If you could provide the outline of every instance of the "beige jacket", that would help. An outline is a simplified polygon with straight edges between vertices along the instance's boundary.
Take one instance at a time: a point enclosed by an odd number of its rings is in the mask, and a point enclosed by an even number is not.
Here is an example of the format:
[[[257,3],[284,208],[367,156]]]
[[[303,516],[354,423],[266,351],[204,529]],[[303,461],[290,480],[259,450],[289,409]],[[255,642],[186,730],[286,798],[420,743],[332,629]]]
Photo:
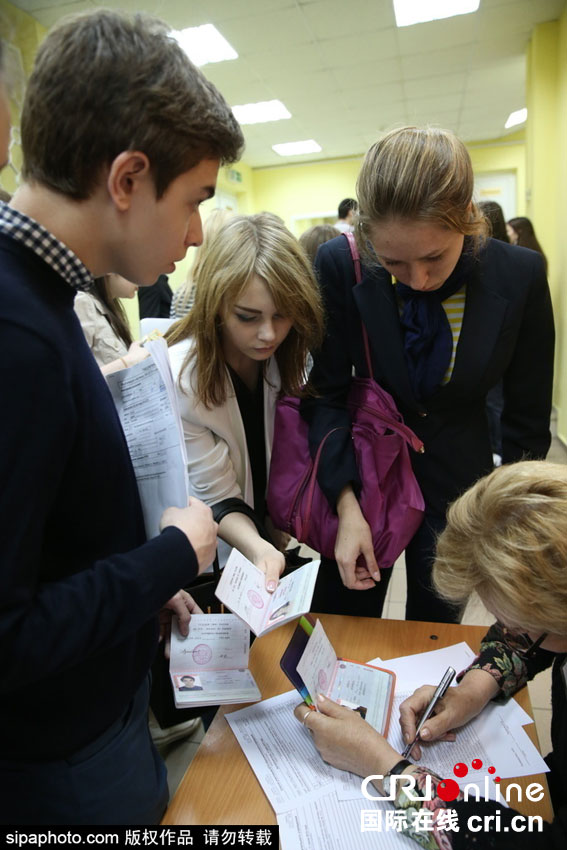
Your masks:
[[[74,307],[81,324],[87,342],[99,366],[103,366],[125,355],[128,351],[128,346],[115,333],[107,317],[108,311],[104,304],[94,295],[88,292],[78,292],[75,298]]]

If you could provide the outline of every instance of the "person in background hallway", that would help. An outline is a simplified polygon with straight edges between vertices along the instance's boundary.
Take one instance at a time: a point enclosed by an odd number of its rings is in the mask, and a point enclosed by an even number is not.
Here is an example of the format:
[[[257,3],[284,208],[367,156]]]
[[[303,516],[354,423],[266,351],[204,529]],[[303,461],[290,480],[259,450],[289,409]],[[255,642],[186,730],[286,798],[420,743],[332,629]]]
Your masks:
[[[367,327],[375,379],[394,399],[407,424],[424,442],[425,454],[411,453],[413,467],[425,499],[425,519],[405,552],[408,592],[405,617],[418,620],[457,621],[461,612],[438,596],[430,583],[435,537],[444,527],[447,504],[493,466],[485,407],[486,392],[503,378],[505,404],[502,416],[503,461],[545,457],[549,446],[554,337],[551,301],[542,259],[538,254],[485,237],[485,219],[473,202],[473,172],[466,146],[449,131],[434,128],[406,127],[389,132],[367,152],[357,183],[359,206],[356,235],[363,259],[362,280],[356,286],[350,250],[343,235],[320,246],[315,263],[326,306],[327,334],[309,377],[315,394],[302,400],[302,413],[308,421],[311,454],[332,428],[323,450],[317,481],[340,518],[334,561],[322,560],[312,605],[315,611],[380,617],[391,569],[379,570],[372,551],[371,532],[357,501],[360,480],[350,435],[350,418],[346,403],[353,367],[358,375],[367,376],[360,322]]]
[[[479,207],[486,219],[489,225],[489,234],[491,237],[507,243],[511,243],[508,236],[506,223],[502,207],[495,201],[488,200],[479,202]]]
[[[530,219],[526,217],[517,217],[510,219],[507,223],[507,232],[511,243],[523,247],[539,252],[543,256],[546,270],[547,273],[547,259],[539,242],[536,236],[533,225]]]
[[[138,290],[139,316],[140,319],[149,318],[169,318],[173,294],[166,275],[160,275],[154,285],[150,287],[146,287]]]
[[[446,528],[439,539],[433,578],[439,593],[462,604],[475,592],[497,621],[482,639],[479,656],[459,677],[459,686],[450,687],[435,713],[424,726],[410,756],[426,763],[417,765],[401,757],[380,734],[351,711],[328,699],[318,700],[319,712],[310,712],[302,702],[295,710],[296,718],[305,723],[326,763],[362,776],[379,774],[387,781],[394,775],[412,775],[417,783],[411,800],[398,783],[394,802],[402,832],[427,850],[559,850],[567,845],[567,695],[564,676],[567,662],[567,465],[530,461],[504,466],[479,481],[450,507]],[[495,699],[509,699],[539,672],[552,666],[552,704],[551,737],[553,750],[545,759],[550,770],[546,775],[555,815],[552,823],[542,822],[542,829],[514,829],[515,811],[498,802],[471,799],[465,801],[461,792],[453,802],[444,802],[435,791],[441,778],[427,768],[427,744],[438,739],[455,740],[455,762],[462,760],[458,731]],[[404,742],[414,741],[417,722],[434,694],[434,686],[422,686],[400,706],[400,720]],[[441,819],[448,808],[455,812],[456,829],[441,829]],[[421,813],[440,826],[430,831],[415,825]],[[433,801],[424,799],[427,776],[432,779]],[[382,780],[373,781],[382,793]]]
[[[320,245],[339,235],[339,231],[336,226],[328,225],[315,225],[307,230],[300,236],[299,241],[302,247],[306,253],[313,266],[317,252]]]
[[[334,227],[341,232],[353,232],[354,228],[353,224],[358,205],[356,200],[351,198],[346,198],[338,205],[338,219],[334,226]]]
[[[93,287],[89,292],[77,292],[74,307],[82,327],[88,345],[104,375],[133,365],[148,356],[140,344],[133,341],[126,314],[119,300],[121,298],[134,298],[139,287],[117,274],[111,274],[95,279]]]
[[[211,562],[216,546],[216,526],[209,508],[196,499],[163,512],[160,534],[147,541],[135,475],[114,404],[73,308],[76,291],[89,291],[95,278],[113,272],[147,287],[202,239],[199,205],[214,194],[219,164],[238,159],[244,139],[229,106],[170,36],[166,25],[148,18],[102,10],[61,20],[41,42],[27,86],[21,117],[22,180],[9,205],[0,204],[0,380],[4,403],[0,431],[0,670],[0,824],[90,825],[159,823],[168,801],[166,771],[148,731],[149,670],[158,645],[161,612],[177,615],[181,632],[186,635],[194,602],[182,588]]]
[[[310,263],[296,240],[276,215],[262,213],[251,216],[233,215],[213,234],[194,277],[196,297],[191,312],[167,332],[173,374],[179,388],[178,397],[185,437],[189,475],[194,492],[211,506],[230,498],[242,499],[263,524],[267,518],[266,493],[274,425],[275,405],[279,393],[294,394],[302,393],[307,352],[322,339],[323,318],[319,294]],[[236,510],[223,517],[219,525],[219,537],[242,553],[266,573],[266,589],[274,590],[285,563],[283,552],[261,537],[250,517]]]

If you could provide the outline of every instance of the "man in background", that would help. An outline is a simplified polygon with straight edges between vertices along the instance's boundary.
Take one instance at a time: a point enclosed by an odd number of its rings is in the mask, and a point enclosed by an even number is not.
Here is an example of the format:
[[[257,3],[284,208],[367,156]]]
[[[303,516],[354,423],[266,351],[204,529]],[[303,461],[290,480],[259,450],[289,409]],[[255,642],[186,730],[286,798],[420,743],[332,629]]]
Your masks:
[[[347,198],[342,200],[338,208],[338,219],[334,226],[338,230],[342,233],[347,232],[354,232],[354,227],[353,222],[358,206],[356,200],[351,198]]]

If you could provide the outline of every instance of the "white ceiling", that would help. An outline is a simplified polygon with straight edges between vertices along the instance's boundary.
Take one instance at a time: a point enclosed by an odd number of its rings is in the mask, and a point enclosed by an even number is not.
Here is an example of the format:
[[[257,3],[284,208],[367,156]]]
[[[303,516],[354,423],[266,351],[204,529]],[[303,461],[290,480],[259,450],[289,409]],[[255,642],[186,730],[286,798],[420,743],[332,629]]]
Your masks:
[[[510,112],[525,107],[525,52],[534,25],[558,18],[567,0],[483,0],[477,13],[400,29],[396,28],[392,0],[172,0],[77,1],[63,4],[58,0],[10,0],[48,27],[66,13],[103,6],[130,11],[145,10],[167,21],[175,29],[212,22],[240,55],[236,60],[203,66],[203,71],[232,105],[279,98],[293,115],[288,120],[244,127],[246,142],[244,161],[255,167],[360,155],[374,142],[380,132],[395,124],[432,123],[451,128],[467,142],[505,136],[504,123]],[[320,154],[282,158],[272,151],[272,144],[313,138],[323,147]]]

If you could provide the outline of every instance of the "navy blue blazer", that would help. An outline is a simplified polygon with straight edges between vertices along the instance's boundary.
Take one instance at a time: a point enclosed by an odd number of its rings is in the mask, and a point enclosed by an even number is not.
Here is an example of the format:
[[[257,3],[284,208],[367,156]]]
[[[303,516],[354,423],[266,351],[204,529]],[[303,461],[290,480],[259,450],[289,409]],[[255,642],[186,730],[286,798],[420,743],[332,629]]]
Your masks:
[[[413,394],[405,361],[398,305],[390,273],[380,267],[362,269],[361,283],[355,284],[354,269],[347,241],[341,236],[321,245],[315,262],[327,315],[326,337],[320,351],[315,353],[311,379],[319,397],[303,400],[301,410],[310,425],[309,436],[312,454],[330,428],[351,423],[345,403],[354,366],[356,374],[367,376],[361,329],[361,316],[367,328],[375,378],[394,398],[405,421],[425,443],[425,453],[411,458],[429,512],[443,516],[448,504],[493,466],[485,406],[486,393],[503,378],[505,404],[502,416],[503,462],[545,457],[551,441],[549,426],[552,396],[554,329],[551,299],[541,254],[488,238],[479,251],[476,271],[467,285],[465,311],[451,380],[423,402]],[[356,492],[359,480],[349,434],[340,430],[327,439],[318,480],[332,506],[346,483],[352,482]]]

